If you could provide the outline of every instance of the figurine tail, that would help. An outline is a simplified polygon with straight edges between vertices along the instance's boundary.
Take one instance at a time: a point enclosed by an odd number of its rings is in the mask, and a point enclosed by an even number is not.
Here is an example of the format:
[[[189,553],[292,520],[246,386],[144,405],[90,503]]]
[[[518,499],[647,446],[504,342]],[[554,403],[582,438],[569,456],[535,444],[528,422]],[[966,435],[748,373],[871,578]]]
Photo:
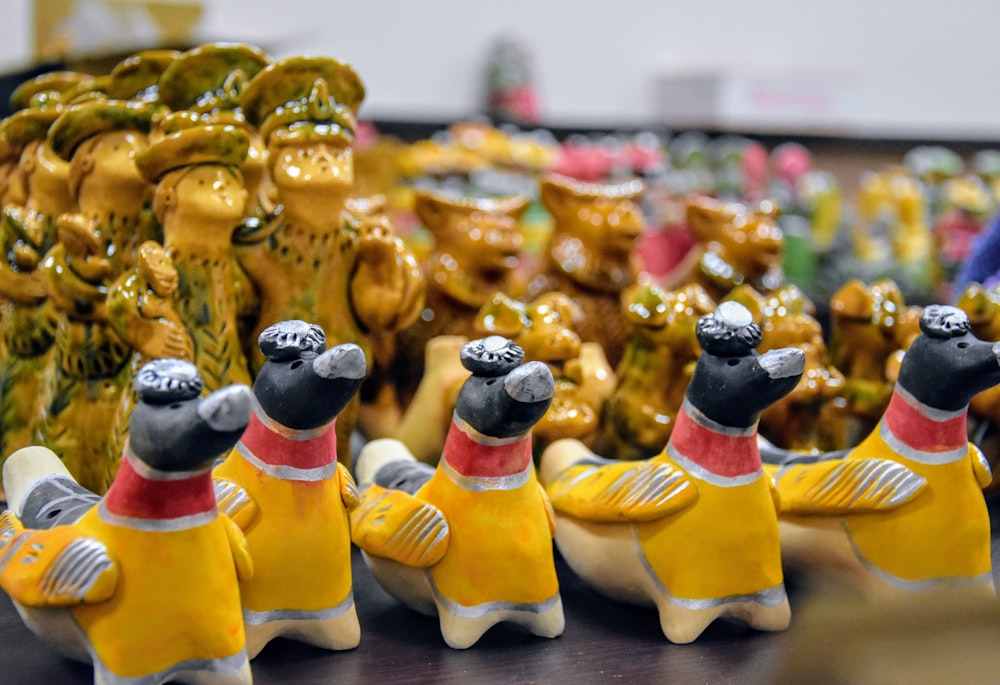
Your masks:
[[[21,519],[26,528],[50,528],[56,525],[74,522],[98,501],[99,497],[78,484],[55,453],[43,446],[29,446],[13,453],[4,463],[2,477],[9,508]]]
[[[416,460],[406,446],[398,440],[386,438],[369,442],[361,451],[354,466],[355,475],[360,486],[375,483],[383,487],[400,490],[413,494],[434,474],[436,468]]]

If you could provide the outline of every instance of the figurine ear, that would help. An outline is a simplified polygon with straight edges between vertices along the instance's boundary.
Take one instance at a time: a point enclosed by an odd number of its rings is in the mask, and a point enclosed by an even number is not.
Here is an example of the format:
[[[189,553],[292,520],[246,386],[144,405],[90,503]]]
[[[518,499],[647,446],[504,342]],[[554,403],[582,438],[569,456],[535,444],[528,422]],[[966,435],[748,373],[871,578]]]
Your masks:
[[[555,311],[559,316],[560,320],[571,326],[576,327],[582,323],[585,317],[584,311],[576,300],[563,293],[555,291],[551,291],[541,295],[530,304],[536,309],[544,307],[548,307]]]
[[[519,221],[527,209],[530,203],[530,199],[524,196],[513,196],[505,200],[501,206],[501,211],[506,215],[518,221]]]
[[[452,212],[452,206],[443,197],[427,192],[418,192],[415,199],[414,210],[424,227],[437,235],[438,229],[444,225],[446,217]]]
[[[572,203],[573,197],[572,190],[567,186],[559,182],[553,178],[544,178],[540,181],[539,190],[539,196],[542,204],[549,212],[555,216],[562,216],[567,213]]]
[[[833,295],[830,302],[831,311],[835,315],[846,318],[864,320],[869,320],[873,317],[874,312],[871,294],[864,284],[859,279],[852,279]]]
[[[499,335],[509,339],[515,337],[524,329],[526,316],[524,304],[507,296],[501,292],[497,292],[480,310],[474,322],[474,328],[477,333],[488,335]]]
[[[708,197],[697,196],[689,199],[686,206],[686,217],[688,225],[696,239],[700,242],[705,242],[717,238],[720,232],[720,224],[724,223],[729,218],[730,213],[721,202]]]
[[[670,314],[668,304],[672,296],[671,293],[651,284],[639,284],[624,292],[623,299],[626,318],[631,325],[650,328],[657,328],[666,325]]]

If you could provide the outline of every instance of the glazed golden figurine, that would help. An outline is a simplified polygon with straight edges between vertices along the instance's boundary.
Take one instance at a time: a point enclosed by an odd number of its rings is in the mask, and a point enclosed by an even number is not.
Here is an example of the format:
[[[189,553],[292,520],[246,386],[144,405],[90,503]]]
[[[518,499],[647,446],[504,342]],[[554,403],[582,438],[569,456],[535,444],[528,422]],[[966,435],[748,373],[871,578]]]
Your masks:
[[[49,129],[48,143],[59,156],[70,161],[70,192],[77,202],[79,213],[62,214],[59,221],[58,243],[50,250],[43,264],[47,292],[59,311],[55,356],[48,372],[41,400],[42,412],[38,433],[39,441],[65,460],[70,471],[86,488],[102,494],[112,481],[120,455],[114,452],[115,432],[113,428],[125,388],[132,380],[130,370],[133,349],[119,337],[107,319],[106,296],[116,277],[134,265],[141,236],[151,234],[154,224],[146,212],[147,185],[135,166],[134,155],[146,147],[152,112],[148,106],[108,100],[95,100],[67,108]]]
[[[58,316],[46,290],[39,266],[56,239],[56,222],[59,216],[76,207],[69,191],[69,165],[54,154],[46,143],[48,129],[62,111],[61,94],[90,77],[72,72],[56,72],[39,77],[20,86],[12,96],[12,105],[22,107],[3,123],[4,138],[12,161],[17,159],[17,166],[8,172],[7,192],[4,198],[0,245],[5,256],[0,262],[0,294],[5,300],[2,315],[5,354],[0,363],[0,461],[11,452],[34,443],[40,410],[39,401],[46,369],[50,364]]]
[[[701,284],[713,299],[720,302],[735,286],[746,283],[763,293],[771,292],[784,281],[780,266],[783,249],[783,236],[776,222],[777,206],[767,200],[752,208],[740,204],[723,202],[707,197],[693,197],[688,199],[686,211],[687,221],[697,243],[682,263],[665,278],[663,285],[668,288],[676,288],[690,282]]]
[[[549,443],[562,438],[577,438],[589,444],[597,430],[602,407],[615,388],[616,377],[599,343],[582,343],[574,328],[584,315],[573,300],[563,293],[545,293],[527,304],[498,293],[481,308],[473,328],[478,335],[499,335],[512,340],[524,350],[525,359],[546,363],[553,374],[555,385],[552,401],[547,411],[533,429],[533,452],[538,455]]]
[[[540,200],[553,217],[554,226],[538,273],[530,278],[525,295],[530,299],[546,292],[561,292],[575,299],[585,315],[576,330],[583,341],[600,343],[613,367],[620,362],[629,333],[620,301],[622,292],[637,281],[638,272],[633,253],[644,227],[644,220],[636,201],[645,188],[639,180],[607,185],[584,183],[552,175],[542,178],[539,185]]]
[[[702,349],[673,432],[660,454],[649,460],[627,461],[599,457],[574,439],[555,442],[542,456],[539,475],[556,511],[556,544],[569,565],[590,586],[613,599],[658,609],[662,632],[672,642],[687,643],[696,639],[715,619],[727,616],[740,619],[759,630],[784,630],[790,623],[790,609],[784,586],[778,532],[778,502],[771,479],[762,466],[756,430],[761,410],[793,389],[804,369],[804,353],[796,349],[773,350],[757,356],[761,333],[745,306],[725,301],[714,312],[699,319],[696,332]]]
[[[364,96],[363,84],[350,66],[330,57],[293,57],[270,64],[251,80],[243,95],[243,108],[248,121],[258,128],[268,150],[269,180],[277,194],[275,216],[258,230],[241,234],[236,255],[255,286],[260,304],[248,339],[255,339],[268,325],[291,318],[313,321],[323,329],[332,343],[355,342],[370,356],[368,334],[389,319],[399,326],[407,326],[420,311],[421,298],[414,298],[414,281],[420,281],[419,271],[404,245],[394,234],[383,231],[355,231],[342,214],[353,183],[353,146],[356,111]],[[352,402],[338,420],[340,458],[346,459],[350,434],[357,420],[358,402]],[[251,358],[251,371],[258,370],[264,361],[258,349]]]
[[[162,135],[137,157],[136,163],[145,178],[154,185],[153,208],[162,227],[164,248],[177,270],[178,290],[175,298],[177,311],[194,344],[194,362],[209,391],[234,383],[250,384],[251,377],[239,330],[241,303],[249,294],[232,243],[233,232],[244,216],[247,196],[240,169],[249,147],[249,139],[243,127],[204,124],[186,113],[173,113],[161,123]]]
[[[830,451],[847,447],[842,423],[846,410],[845,377],[831,362],[821,326],[816,318],[814,305],[796,285],[786,284],[765,297],[748,285],[737,286],[726,299],[739,302],[748,308],[762,329],[763,336],[759,351],[791,347],[801,349],[805,354],[805,370],[799,383],[789,394],[770,405],[761,415],[760,433],[780,448],[805,452]]]
[[[524,241],[518,222],[529,204],[528,197],[518,196],[502,199],[449,197],[433,191],[421,191],[416,194],[414,209],[422,224],[433,234],[435,244],[423,267],[426,280],[425,306],[418,319],[399,335],[393,374],[400,402],[405,408],[410,402],[422,376],[424,348],[430,339],[440,335],[474,336],[473,324],[480,309],[498,292],[512,293],[517,290],[517,269],[522,257]]]
[[[600,432],[593,448],[600,453],[626,460],[647,459],[659,453],[670,437],[697,359],[701,351],[696,335],[696,324],[701,317],[712,312],[716,305],[700,285],[692,284],[675,291],[665,291],[654,284],[632,286],[622,297],[631,330],[624,356],[617,369],[617,385],[604,405],[600,421]]]

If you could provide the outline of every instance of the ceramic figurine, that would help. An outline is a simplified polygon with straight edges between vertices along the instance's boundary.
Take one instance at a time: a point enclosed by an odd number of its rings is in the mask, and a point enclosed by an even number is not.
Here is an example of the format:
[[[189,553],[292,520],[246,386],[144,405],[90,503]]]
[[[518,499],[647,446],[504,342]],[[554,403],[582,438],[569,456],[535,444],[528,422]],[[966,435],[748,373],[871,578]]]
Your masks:
[[[601,409],[616,386],[616,377],[599,343],[582,343],[574,330],[583,313],[573,300],[561,293],[545,293],[527,304],[513,299],[502,293],[496,294],[479,312],[473,329],[480,335],[499,335],[510,339],[524,350],[525,358],[546,363],[554,375],[555,385],[552,401],[544,416],[533,428],[534,454],[540,454],[544,447],[557,439],[573,437],[589,443],[597,429]]]
[[[57,72],[39,77],[20,86],[12,97],[12,104],[23,106],[2,124],[11,153],[20,153],[17,168],[10,173],[15,177],[5,198],[0,238],[4,258],[0,262],[0,294],[6,301],[2,306],[2,324],[6,353],[0,363],[0,461],[12,452],[34,443],[39,414],[39,402],[45,370],[51,361],[58,316],[47,294],[40,265],[56,238],[56,222],[59,216],[75,207],[68,188],[69,167],[44,142],[49,128],[62,111],[61,93],[90,77],[72,72]]]
[[[516,196],[504,199],[474,198],[452,198],[436,192],[423,191],[416,194],[414,208],[422,224],[433,234],[435,244],[423,267],[426,280],[425,306],[418,319],[408,328],[400,333],[393,375],[401,404],[408,407],[423,373],[423,354],[427,341],[439,335],[474,336],[473,324],[480,309],[498,292],[515,292],[518,288],[516,281],[524,243],[518,222],[530,203],[528,197]]]
[[[538,185],[541,202],[553,216],[554,226],[538,273],[529,282],[525,295],[530,299],[549,291],[562,292],[577,301],[585,314],[576,330],[584,342],[599,342],[613,368],[620,361],[628,334],[620,302],[621,293],[636,282],[637,276],[634,249],[643,231],[644,220],[636,201],[644,189],[643,183],[636,180],[611,185],[589,184],[551,175],[542,178]]]
[[[978,176],[970,174],[948,180],[942,184],[941,191],[942,204],[940,213],[933,224],[934,242],[938,264],[942,271],[941,278],[945,285],[939,289],[939,295],[951,301],[951,290],[948,285],[955,281],[963,265],[972,252],[973,246],[983,230],[985,224],[995,208],[995,202],[990,189]]]
[[[523,350],[504,338],[493,336],[466,344],[462,350],[462,362],[472,373],[460,392],[440,463],[436,468],[416,462],[400,442],[389,439],[371,441],[362,450],[355,469],[363,491],[360,505],[351,515],[352,539],[363,551],[376,579],[389,593],[416,611],[439,618],[442,635],[449,646],[460,649],[474,645],[489,628],[503,621],[521,625],[535,635],[552,638],[561,634],[565,625],[552,548],[553,521],[551,509],[536,479],[531,453],[531,427],[544,415],[552,398],[554,383],[551,372],[542,362],[523,363]]]
[[[214,460],[234,444],[248,423],[252,402],[246,386],[231,386],[200,399],[201,383],[192,364],[176,360],[158,360],[144,367],[135,380],[141,402],[133,414],[128,447],[112,487],[99,502],[76,485],[53,453],[42,447],[28,447],[14,454],[3,467],[11,510],[0,516],[0,586],[12,597],[28,627],[66,654],[94,665],[94,683],[150,683],[182,682],[231,685],[251,683],[240,605],[239,579],[250,579],[253,567],[243,535],[229,518],[218,514],[210,470]],[[24,528],[21,520],[41,523],[45,529]],[[88,500],[91,506],[72,507]]]
[[[341,650],[357,647],[361,635],[352,592],[350,531],[347,511],[357,504],[357,491],[348,470],[337,462],[335,420],[357,390],[365,374],[365,356],[357,345],[346,343],[327,350],[325,336],[320,328],[302,321],[284,321],[268,328],[261,335],[260,344],[267,358],[253,385],[254,409],[249,426],[232,453],[214,472],[221,505],[243,527],[254,562],[254,578],[240,583],[249,657],[253,659],[270,640],[284,636],[328,649]]]
[[[163,73],[182,53],[169,49],[149,49],[133,53],[112,68],[104,91],[108,99],[122,101],[132,100],[156,105],[160,104],[159,93],[159,81]]]
[[[755,209],[733,203],[725,203],[706,197],[695,196],[689,198],[686,210],[688,224],[698,243],[681,264],[666,276],[661,284],[667,289],[675,289],[691,282],[700,284],[718,302],[736,286],[746,282],[762,293],[773,291],[784,281],[780,266],[783,247],[783,236],[775,221],[777,206],[765,199]]]
[[[132,348],[114,332],[107,315],[106,299],[115,277],[134,266],[140,238],[155,232],[145,211],[146,183],[135,167],[134,156],[147,145],[146,135],[151,124],[152,110],[146,106],[108,100],[94,100],[67,108],[49,128],[48,143],[63,160],[70,160],[69,189],[80,211],[59,217],[58,242],[48,253],[42,265],[47,292],[59,312],[55,354],[46,375],[40,401],[42,409],[37,439],[66,461],[71,472],[86,488],[102,494],[111,483],[120,455],[113,449],[115,437],[114,425],[124,391],[131,380],[130,367]]]
[[[843,439],[849,445],[854,445],[872,430],[887,406],[892,392],[891,368],[894,356],[905,347],[898,329],[907,309],[899,288],[892,280],[883,279],[868,286],[857,280],[848,281],[830,300],[831,326],[829,349],[832,363],[845,377],[844,396],[847,402],[846,410],[850,420],[845,428],[847,432]]]
[[[412,282],[417,278],[404,245],[393,235],[378,231],[358,233],[344,227],[343,210],[353,182],[352,148],[357,110],[364,96],[363,84],[349,65],[327,57],[294,57],[275,62],[258,73],[247,85],[242,103],[246,119],[259,130],[268,151],[269,178],[274,187],[279,208],[271,221],[240,237],[236,255],[259,293],[259,309],[250,335],[255,340],[268,325],[291,318],[312,321],[322,328],[332,343],[355,342],[369,355],[366,323],[391,319],[406,326],[419,311],[420,302],[412,300]],[[338,417],[340,459],[346,460],[350,434],[357,419],[357,403],[353,403]],[[263,365],[263,355],[256,349],[250,361],[252,373]]]
[[[668,444],[656,458],[635,462],[620,462],[599,457],[574,440],[556,442],[541,456],[540,475],[557,514],[556,545],[573,570],[598,591],[615,599],[658,608],[662,631],[671,642],[687,643],[696,639],[717,617],[739,618],[758,630],[784,630],[789,624],[790,610],[783,582],[777,523],[777,499],[771,479],[763,470],[757,444],[757,422],[763,408],[792,390],[804,370],[804,353],[791,347],[758,355],[754,350],[762,335],[745,306],[726,301],[698,322],[698,338],[703,349]]]
[[[247,294],[232,242],[233,231],[244,216],[247,194],[239,168],[246,155],[250,141],[243,127],[204,124],[188,115],[175,113],[168,116],[161,125],[163,135],[135,158],[142,175],[156,188],[153,198],[153,209],[162,227],[164,249],[174,263],[178,275],[177,310],[194,343],[194,361],[208,391],[233,383],[251,383],[251,376],[247,359],[243,351],[239,328],[240,303]]]
[[[617,385],[605,403],[600,418],[600,431],[594,447],[598,452],[626,460],[647,459],[657,455],[667,442],[675,425],[694,366],[701,351],[696,335],[696,326],[701,317],[712,312],[716,305],[700,285],[690,284],[676,291],[666,291],[654,284],[635,285],[624,294],[623,303],[632,330],[624,355],[617,369]]]
[[[198,46],[181,54],[167,66],[158,81],[158,101],[175,112],[185,111],[194,113],[207,124],[236,126],[244,128],[249,138],[247,153],[240,166],[249,199],[246,209],[247,216],[257,217],[260,206],[260,193],[265,173],[265,148],[258,131],[248,124],[242,110],[242,99],[247,83],[272,61],[258,48],[249,45],[232,43],[218,43]]]
[[[780,448],[804,452],[827,451],[846,448],[842,418],[846,408],[844,376],[832,363],[813,304],[797,286],[787,283],[766,297],[747,284],[734,289],[727,298],[745,305],[762,329],[762,341],[758,349],[762,352],[787,347],[796,347],[805,353],[805,370],[799,383],[791,392],[765,409],[761,416],[760,433]]]
[[[906,352],[889,405],[878,425],[856,448],[819,459],[788,459],[775,474],[781,498],[782,550],[787,563],[817,575],[838,578],[873,600],[945,589],[963,591],[983,598],[995,596],[991,568],[990,517],[981,491],[991,480],[990,469],[978,449],[968,441],[966,429],[968,405],[974,394],[1000,383],[1000,345],[980,341],[970,333],[969,317],[955,307],[932,305],[923,309],[920,320],[921,333]]]

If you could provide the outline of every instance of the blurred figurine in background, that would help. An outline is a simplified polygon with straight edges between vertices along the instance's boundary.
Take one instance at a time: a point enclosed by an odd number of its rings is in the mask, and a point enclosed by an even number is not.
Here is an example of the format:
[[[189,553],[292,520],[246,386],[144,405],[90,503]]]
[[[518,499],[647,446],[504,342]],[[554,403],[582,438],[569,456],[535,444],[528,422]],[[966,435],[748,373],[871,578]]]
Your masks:
[[[488,76],[488,115],[499,121],[527,125],[537,125],[540,119],[540,110],[533,72],[534,67],[532,54],[525,42],[512,37],[503,37],[496,41],[489,57]]]

